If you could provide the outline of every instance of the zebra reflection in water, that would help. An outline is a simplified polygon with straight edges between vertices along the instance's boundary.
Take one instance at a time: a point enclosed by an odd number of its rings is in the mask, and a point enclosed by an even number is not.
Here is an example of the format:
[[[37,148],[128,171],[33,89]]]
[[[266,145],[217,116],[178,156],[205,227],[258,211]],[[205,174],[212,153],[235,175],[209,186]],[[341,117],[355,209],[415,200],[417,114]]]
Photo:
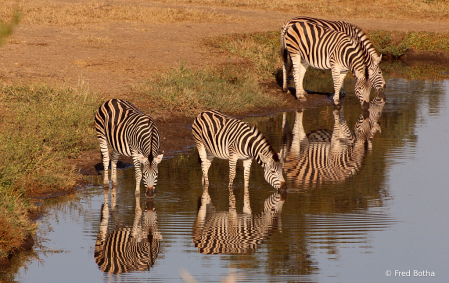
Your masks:
[[[253,216],[251,212],[249,201],[249,192],[245,189],[244,196],[243,214],[236,213],[235,197],[233,190],[229,190],[229,211],[216,211],[206,187],[201,198],[201,204],[193,229],[193,243],[200,253],[207,254],[253,254],[258,247],[264,240],[268,239],[274,230],[281,226],[280,220],[280,216],[286,197],[286,191],[277,192],[271,195],[265,200],[263,212]]]
[[[385,103],[385,96],[381,95],[375,97],[369,104],[368,108],[362,111],[355,125],[354,132],[351,132],[346,122],[342,108],[333,110],[334,120],[334,126],[333,130],[316,130],[306,134],[303,125],[303,111],[296,112],[293,130],[290,131],[285,112],[283,119],[283,128],[284,146],[283,150],[284,170],[288,180],[296,182],[296,185],[306,188],[309,183],[318,183],[326,181],[341,181],[358,173],[362,166],[367,151],[372,147],[371,140],[377,132],[380,132],[379,120]]]
[[[110,233],[108,230],[109,212],[108,199],[108,190],[105,188],[105,200],[102,208],[101,215],[100,230],[97,237],[94,256],[96,262],[101,270],[105,272],[118,274],[133,271],[142,271],[149,270],[154,264],[159,252],[160,244],[162,237],[157,226],[157,214],[155,209],[153,200],[147,199],[145,210],[142,217],[142,210],[140,206],[140,196],[136,196],[136,207],[134,221],[132,226],[124,225],[119,213],[116,203],[116,188],[111,189],[111,214],[115,228]]]

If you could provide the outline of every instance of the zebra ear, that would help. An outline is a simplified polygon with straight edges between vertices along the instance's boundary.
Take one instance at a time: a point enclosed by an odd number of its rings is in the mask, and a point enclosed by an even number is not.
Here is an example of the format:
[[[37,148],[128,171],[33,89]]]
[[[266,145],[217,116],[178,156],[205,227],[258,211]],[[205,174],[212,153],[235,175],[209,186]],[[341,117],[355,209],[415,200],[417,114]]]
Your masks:
[[[374,58],[374,63],[375,65],[379,65],[379,63],[380,63],[382,58],[382,54],[379,56],[372,56],[374,57],[373,60]]]
[[[161,154],[157,155],[154,159],[154,163],[155,161],[157,165],[158,164],[162,161],[163,155],[164,154]]]

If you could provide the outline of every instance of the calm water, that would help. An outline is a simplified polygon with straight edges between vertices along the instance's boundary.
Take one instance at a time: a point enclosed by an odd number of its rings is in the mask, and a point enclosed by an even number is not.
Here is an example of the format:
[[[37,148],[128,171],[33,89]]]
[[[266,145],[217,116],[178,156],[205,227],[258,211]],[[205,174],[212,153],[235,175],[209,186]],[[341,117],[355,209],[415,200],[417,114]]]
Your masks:
[[[448,279],[449,191],[448,151],[449,129],[448,123],[449,82],[409,81],[402,79],[389,79],[385,107],[363,114],[353,94],[346,98],[342,113],[329,106],[288,113],[280,113],[267,117],[250,117],[246,120],[257,125],[267,136],[277,151],[283,149],[288,189],[287,196],[280,196],[264,181],[262,168],[254,162],[251,170],[249,197],[244,195],[242,168],[240,162],[232,196],[227,191],[228,161],[214,160],[209,175],[211,185],[204,195],[201,185],[201,170],[195,148],[160,163],[157,193],[153,203],[145,203],[145,197],[135,199],[134,194],[134,168],[120,170],[116,194],[104,196],[101,184],[102,177],[92,178],[92,185],[82,191],[78,200],[56,206],[42,221],[40,235],[44,239],[42,248],[36,248],[40,260],[32,260],[16,274],[16,280],[22,282],[184,282],[181,276],[191,276],[198,282],[217,282],[229,278],[244,282],[443,282]],[[374,132],[370,143],[358,135],[344,136],[334,125],[335,121],[354,132],[355,124],[367,123],[377,112],[381,132]],[[345,156],[351,160],[350,167],[300,171],[308,165],[315,164],[313,148],[321,149],[320,158],[331,160]],[[126,242],[122,251],[146,251],[140,260],[121,265],[110,258],[116,254],[107,248],[109,242]]]

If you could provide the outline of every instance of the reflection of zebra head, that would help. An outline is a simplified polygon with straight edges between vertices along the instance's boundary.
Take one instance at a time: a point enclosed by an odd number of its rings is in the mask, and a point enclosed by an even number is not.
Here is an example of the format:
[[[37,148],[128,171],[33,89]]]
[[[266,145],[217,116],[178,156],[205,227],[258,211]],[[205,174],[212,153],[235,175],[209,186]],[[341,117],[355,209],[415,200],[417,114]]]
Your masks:
[[[193,241],[199,252],[205,254],[252,254],[264,240],[268,239],[274,230],[280,227],[280,216],[286,196],[286,190],[281,193],[276,192],[266,199],[264,203],[264,210],[257,215],[253,215],[249,212],[240,214],[236,212],[235,203],[235,197],[231,189],[229,199],[229,211],[216,211],[206,188],[203,192],[201,203],[193,229],[192,235]],[[252,211],[249,207],[249,194],[245,193],[244,200],[244,211]]]
[[[142,218],[142,211],[140,207],[140,197],[136,197],[136,207],[134,221],[132,225],[124,225],[114,200],[110,201],[112,205],[111,212],[115,228],[112,231],[108,232],[109,212],[108,202],[102,205],[100,230],[97,236],[94,255],[96,263],[102,271],[110,273],[121,273],[133,271],[140,271],[149,270],[154,263],[159,253],[160,242],[162,239],[157,227],[157,214],[150,200],[147,203],[147,208],[144,212]],[[111,194],[112,199],[116,194]]]

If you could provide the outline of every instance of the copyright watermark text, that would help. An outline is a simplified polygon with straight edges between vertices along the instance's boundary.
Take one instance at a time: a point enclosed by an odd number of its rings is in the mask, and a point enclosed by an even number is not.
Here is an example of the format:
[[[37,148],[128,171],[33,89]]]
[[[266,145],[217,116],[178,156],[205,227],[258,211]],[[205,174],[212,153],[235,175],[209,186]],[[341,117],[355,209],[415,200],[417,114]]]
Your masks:
[[[435,273],[434,271],[424,270],[404,270],[406,271],[398,270],[386,270],[385,273],[386,276],[391,277],[389,276],[398,277],[435,277]]]

